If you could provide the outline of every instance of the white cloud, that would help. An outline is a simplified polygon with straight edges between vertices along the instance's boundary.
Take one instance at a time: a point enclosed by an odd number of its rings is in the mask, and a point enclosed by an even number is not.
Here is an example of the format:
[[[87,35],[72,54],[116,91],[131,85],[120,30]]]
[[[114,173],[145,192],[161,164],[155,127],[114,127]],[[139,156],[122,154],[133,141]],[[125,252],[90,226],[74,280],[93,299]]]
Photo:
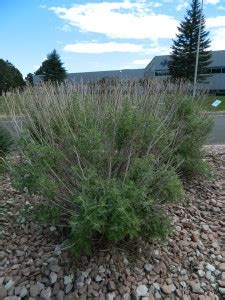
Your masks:
[[[189,2],[185,0],[180,0],[178,5],[176,6],[176,10],[179,11],[185,10],[189,5]]]
[[[132,64],[137,65],[141,65],[142,67],[142,65],[146,66],[150,61],[150,59],[148,58],[146,59],[142,59],[134,60],[132,63]]]
[[[212,28],[221,27],[225,26],[225,16],[218,16],[216,17],[207,18],[206,21],[206,25],[208,28]]]
[[[91,42],[76,42],[78,43],[68,44],[63,48],[64,51],[69,52],[79,53],[94,54],[111,53],[115,52],[126,53],[131,53],[142,54],[155,55],[160,53],[161,55],[166,54],[170,51],[169,47],[162,46],[157,43],[156,42],[151,44],[150,47],[145,47],[144,45],[138,44],[127,43],[109,42],[105,43]]]
[[[225,10],[225,6],[218,6],[217,8],[220,10]]]
[[[142,45],[138,45],[129,43],[118,43],[114,42],[102,43],[90,43],[80,42],[82,43],[68,44],[66,45],[63,50],[67,52],[84,53],[93,53],[97,54],[104,53],[120,52],[133,53],[137,53],[142,52],[144,51],[144,47]]]
[[[215,5],[221,2],[219,1],[221,0],[206,0],[206,4],[210,4]]]
[[[56,27],[56,28],[65,32],[69,32],[72,31],[71,27],[67,24],[63,25],[65,26],[60,27]]]
[[[225,40],[225,25],[224,27],[218,28],[211,31],[211,34],[213,38],[212,39],[212,47],[211,45],[212,50],[224,50]]]
[[[149,55],[148,58],[142,59],[137,59],[131,62],[130,64],[123,67],[124,69],[135,68],[138,66],[142,67],[142,66],[146,67],[153,58],[154,56],[159,55],[167,55],[169,54],[171,49],[169,47],[161,46],[156,43],[149,48],[150,49],[145,49],[145,54],[147,54]]]
[[[154,55],[166,55],[170,52],[170,48],[169,46],[165,46],[155,45],[149,48],[145,48],[145,54]]]
[[[157,14],[153,12],[154,6],[159,6],[159,3],[140,1],[133,2],[127,1],[115,2],[89,3],[80,5],[76,5],[70,8],[60,7],[52,7],[50,8],[57,16],[66,21],[71,25],[78,27],[81,31],[99,33],[112,38],[131,39],[151,39],[156,40],[160,38],[173,38],[177,31],[178,21],[172,16],[164,14]]]
[[[208,18],[206,19],[206,23],[207,29],[211,30],[210,31],[211,39],[212,40],[211,45],[212,50],[224,50],[225,40],[225,16],[216,16],[218,17],[214,17]]]
[[[157,7],[161,7],[162,5],[162,3],[156,2],[156,4],[155,2],[153,6],[157,8]]]

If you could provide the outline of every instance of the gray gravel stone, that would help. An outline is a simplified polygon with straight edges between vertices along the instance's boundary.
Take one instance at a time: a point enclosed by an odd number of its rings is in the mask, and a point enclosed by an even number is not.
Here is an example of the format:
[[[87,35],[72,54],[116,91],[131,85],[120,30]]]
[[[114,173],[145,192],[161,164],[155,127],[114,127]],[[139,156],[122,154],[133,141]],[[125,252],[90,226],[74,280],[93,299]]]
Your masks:
[[[50,263],[49,268],[52,272],[59,273],[61,269],[61,267],[59,265],[55,264],[51,264]]]
[[[83,271],[81,272],[81,276],[79,277],[83,277],[82,276],[87,279],[91,270],[90,268],[89,270]]]
[[[205,272],[202,270],[198,270],[198,273],[199,277],[202,277],[200,278],[205,277]]]
[[[20,290],[20,295],[18,295],[22,298],[23,298],[28,295],[28,291],[26,287],[22,287],[21,292]]]
[[[162,285],[161,288],[162,292],[167,295],[171,294],[172,292],[172,285]]]
[[[223,295],[225,295],[225,288],[219,287],[219,292]]]
[[[19,287],[15,287],[14,292],[14,294],[18,296],[18,294],[19,296],[22,289],[22,286],[17,286]],[[1,300],[1,296],[0,298]]]
[[[5,288],[1,287],[0,288],[0,299],[2,299],[7,296],[7,290]]]
[[[56,245],[55,249],[54,250],[54,255],[59,256],[61,255],[62,251],[61,250],[61,246],[60,245]]]
[[[12,288],[13,286],[14,288],[15,282],[13,280],[9,280],[5,286],[5,289],[8,290]]]
[[[148,272],[152,271],[153,267],[152,265],[147,263],[147,264],[144,265],[144,269],[147,273]]]
[[[105,272],[105,268],[101,265],[102,266],[99,266],[98,270],[100,273],[104,273]]]
[[[210,280],[210,279],[212,275],[211,276],[211,271],[207,271],[206,273],[206,277],[205,275],[206,279]]]
[[[186,289],[187,285],[185,281],[181,281],[180,284],[184,289],[185,287]]]
[[[7,253],[4,251],[0,251],[0,261],[4,259],[6,256],[7,258]]]
[[[71,274],[67,276],[64,276],[64,284],[66,285],[72,283],[74,279],[74,274]]]
[[[76,279],[76,282],[77,284],[84,283],[84,279],[88,277],[85,277],[82,275],[80,276]]]
[[[220,263],[219,266],[218,266],[220,271],[224,272],[225,270],[225,263]]]
[[[114,293],[108,293],[106,296],[106,300],[113,300],[114,298]]]
[[[198,294],[204,294],[204,290],[200,287],[200,283],[197,283],[193,281],[190,281],[190,284],[192,292]]]
[[[224,260],[223,259],[222,255],[217,255],[217,259],[220,261]]]
[[[124,300],[131,300],[131,297],[129,293],[125,293],[122,298]]]
[[[214,272],[216,270],[214,266],[208,263],[206,266],[206,269],[209,271]]]
[[[38,287],[40,293],[44,288],[45,287],[43,283],[39,282],[37,282],[37,285]]]
[[[125,257],[124,257],[123,261],[125,265],[128,265],[129,263],[128,259]]]
[[[95,278],[96,283],[97,282],[101,282],[102,281],[102,277],[99,275],[98,274]]]
[[[17,249],[16,252],[16,256],[20,257],[23,256],[24,256],[25,252]]]
[[[202,224],[202,229],[206,232],[208,232],[210,228],[209,229],[209,225],[205,224],[203,226]]]
[[[34,298],[37,297],[40,291],[39,288],[40,287],[36,284],[37,285],[32,285],[30,288],[30,296]]]
[[[56,295],[56,299],[59,300],[64,300],[64,295],[65,295],[64,291],[60,290],[58,294]]]
[[[54,284],[57,280],[58,275],[54,272],[51,272],[49,277],[50,279],[51,284]]]
[[[142,285],[138,286],[136,290],[137,296],[142,297],[143,297],[147,294],[148,290],[148,289],[145,285]]]
[[[159,291],[160,291],[160,285],[156,282],[154,282],[152,286],[153,286],[154,290]]]
[[[15,288],[14,287],[10,288],[7,292],[9,297],[10,296],[12,296],[16,293],[14,293]]]
[[[65,292],[67,294],[72,290],[73,286],[73,285],[74,284],[70,283],[66,285]]]
[[[52,226],[54,225],[50,226],[50,228],[49,228],[51,232],[53,232],[57,230],[56,226]]]
[[[47,299],[46,300],[50,298],[51,296],[51,288],[49,287],[47,288],[42,290],[41,292],[41,296],[43,299],[43,300]]]
[[[217,270],[213,273],[217,276],[219,276],[221,273],[221,271]]]
[[[5,278],[4,277],[0,277],[0,286],[3,285],[4,280]]]
[[[107,288],[109,292],[112,292],[116,290],[116,286],[114,282],[115,281],[110,280],[107,285]]]

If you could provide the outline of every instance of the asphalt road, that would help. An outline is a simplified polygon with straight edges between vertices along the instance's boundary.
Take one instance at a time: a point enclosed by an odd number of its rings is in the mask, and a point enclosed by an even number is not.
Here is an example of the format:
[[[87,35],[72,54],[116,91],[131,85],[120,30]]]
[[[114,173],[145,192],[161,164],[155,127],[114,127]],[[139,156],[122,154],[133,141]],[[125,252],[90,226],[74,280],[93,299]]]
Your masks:
[[[224,144],[225,146],[225,115],[215,115],[214,118],[214,127],[212,132],[209,137],[208,142],[208,144]],[[17,136],[18,138],[20,129],[18,128],[22,125],[22,121],[20,119],[18,122],[19,127],[18,125],[15,129],[15,127],[12,121],[2,120],[0,118],[0,128],[2,127],[7,128],[16,138]]]
[[[225,115],[217,115],[215,116],[214,117],[214,127],[212,132],[209,137],[209,144],[221,144],[225,145]]]

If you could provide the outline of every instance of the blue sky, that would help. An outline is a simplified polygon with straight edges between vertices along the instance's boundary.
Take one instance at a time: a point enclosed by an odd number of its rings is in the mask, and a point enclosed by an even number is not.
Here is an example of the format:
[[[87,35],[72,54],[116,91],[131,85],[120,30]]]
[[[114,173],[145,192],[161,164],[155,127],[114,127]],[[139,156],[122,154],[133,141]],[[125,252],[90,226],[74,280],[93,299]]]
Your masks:
[[[90,1],[78,0],[0,0],[0,58],[7,59],[11,62],[21,71],[24,76],[29,72],[33,73],[39,66],[49,52],[56,48],[68,72],[78,72],[132,68],[144,68],[155,55],[169,54],[172,39],[176,33],[176,29],[186,10],[192,0],[172,0],[150,1],[140,0],[102,1],[94,0]],[[225,49],[225,0],[204,0],[204,11],[207,27],[211,32],[212,50],[220,50]]]

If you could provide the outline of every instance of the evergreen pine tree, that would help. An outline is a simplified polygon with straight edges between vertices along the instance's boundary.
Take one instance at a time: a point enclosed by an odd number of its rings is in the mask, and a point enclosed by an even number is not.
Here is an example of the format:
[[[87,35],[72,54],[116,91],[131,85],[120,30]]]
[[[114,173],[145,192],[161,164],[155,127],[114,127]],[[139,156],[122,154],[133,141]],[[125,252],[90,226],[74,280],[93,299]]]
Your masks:
[[[192,8],[188,9],[186,15],[184,19],[180,24],[178,28],[178,33],[175,40],[173,40],[171,59],[171,61],[169,64],[169,68],[172,78],[177,79],[183,79],[193,81],[194,77],[196,59],[198,38],[199,30],[199,26],[201,15],[201,6],[198,0],[192,0],[191,7]],[[211,42],[209,38],[209,32],[205,30],[205,19],[202,13],[200,40],[199,56],[198,71],[198,80],[203,80],[207,77],[201,74],[207,74],[207,66],[209,65],[211,57],[211,51],[208,50]]]
[[[35,73],[37,75],[43,75],[43,80],[46,81],[57,82],[61,82],[65,80],[66,76],[66,71],[61,60],[59,55],[58,54],[55,49],[51,52],[51,53],[47,55],[47,59],[44,61],[43,62],[41,66]]]
[[[32,73],[28,73],[26,77],[25,78],[25,79],[28,85],[29,83],[32,87],[33,85],[33,74]]]

